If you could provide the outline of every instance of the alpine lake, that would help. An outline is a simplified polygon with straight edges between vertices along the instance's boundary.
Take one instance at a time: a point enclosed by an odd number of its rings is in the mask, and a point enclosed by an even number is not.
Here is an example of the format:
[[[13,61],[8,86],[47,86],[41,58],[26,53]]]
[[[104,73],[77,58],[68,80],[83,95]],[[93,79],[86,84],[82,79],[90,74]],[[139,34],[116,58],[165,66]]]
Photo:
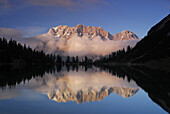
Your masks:
[[[170,113],[170,79],[169,77],[170,73],[165,70],[156,70],[141,66],[94,66],[90,65],[86,66],[67,65],[63,66],[28,67],[21,69],[14,68],[8,67],[0,67],[0,113],[5,114],[14,114],[12,113],[21,114],[87,114],[153,114],[165,114]]]

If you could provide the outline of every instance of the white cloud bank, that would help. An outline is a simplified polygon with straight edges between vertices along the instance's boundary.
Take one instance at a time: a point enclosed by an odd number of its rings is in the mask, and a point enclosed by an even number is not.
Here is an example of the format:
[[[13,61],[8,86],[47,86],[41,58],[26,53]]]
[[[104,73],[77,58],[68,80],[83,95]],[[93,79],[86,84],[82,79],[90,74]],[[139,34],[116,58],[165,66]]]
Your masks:
[[[105,41],[100,38],[97,37],[92,39],[86,38],[81,38],[77,36],[73,36],[73,37],[67,40],[63,38],[54,38],[51,34],[50,36],[48,32],[47,34],[36,36],[36,39],[38,39],[42,41],[42,42],[38,44],[38,48],[36,49],[43,49],[45,52],[50,53],[54,53],[56,54],[61,53],[64,55],[76,56],[80,56],[80,57],[88,55],[91,56],[96,55],[100,55],[104,56],[107,55],[112,52],[116,51],[120,49],[126,48],[129,44],[132,47],[136,46],[134,45],[140,40],[138,39],[130,40],[126,41],[122,41],[106,40]]]
[[[122,41],[118,41],[108,40],[104,41],[100,39],[96,39],[90,40],[86,38],[85,39],[75,38],[77,37],[70,39],[68,42],[68,54],[74,56],[74,55],[78,55],[79,54],[80,56],[91,55],[103,55],[103,56],[115,51],[119,50],[120,49],[125,48],[129,45],[134,46],[136,44],[137,40]]]

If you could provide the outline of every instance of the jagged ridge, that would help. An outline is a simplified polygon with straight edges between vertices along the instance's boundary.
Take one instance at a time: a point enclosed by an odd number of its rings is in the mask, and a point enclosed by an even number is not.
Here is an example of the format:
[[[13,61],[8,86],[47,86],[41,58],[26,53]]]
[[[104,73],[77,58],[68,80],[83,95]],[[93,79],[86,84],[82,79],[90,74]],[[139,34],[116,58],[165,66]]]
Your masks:
[[[138,36],[134,33],[127,30],[125,30],[121,32],[114,35],[112,35],[108,32],[106,31],[101,27],[97,27],[87,26],[79,24],[75,27],[69,27],[65,25],[62,25],[55,27],[50,28],[49,33],[50,33],[56,37],[62,38],[66,38],[68,39],[76,35],[76,36],[89,38],[94,38],[98,37],[104,40],[106,39],[113,40],[123,40],[138,39]]]

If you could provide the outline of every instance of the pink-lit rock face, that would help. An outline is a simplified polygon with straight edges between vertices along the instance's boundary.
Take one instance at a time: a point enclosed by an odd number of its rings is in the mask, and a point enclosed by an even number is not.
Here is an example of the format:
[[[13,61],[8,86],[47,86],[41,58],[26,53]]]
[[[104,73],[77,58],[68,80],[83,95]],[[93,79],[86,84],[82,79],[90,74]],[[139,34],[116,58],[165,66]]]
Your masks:
[[[137,35],[135,35],[135,33],[125,30],[117,34],[113,35],[112,36],[109,32],[105,31],[102,27],[99,27],[87,26],[79,24],[75,27],[69,27],[65,25],[58,25],[60,26],[50,28],[49,33],[50,33],[56,37],[62,38],[66,38],[68,39],[76,35],[77,36],[81,37],[82,38],[100,38],[104,40],[108,39],[109,40],[125,40],[138,39]]]
[[[130,31],[126,30],[125,30],[121,32],[114,35],[113,34],[113,39],[116,40],[128,40],[135,39],[139,39],[137,35],[134,33]]]

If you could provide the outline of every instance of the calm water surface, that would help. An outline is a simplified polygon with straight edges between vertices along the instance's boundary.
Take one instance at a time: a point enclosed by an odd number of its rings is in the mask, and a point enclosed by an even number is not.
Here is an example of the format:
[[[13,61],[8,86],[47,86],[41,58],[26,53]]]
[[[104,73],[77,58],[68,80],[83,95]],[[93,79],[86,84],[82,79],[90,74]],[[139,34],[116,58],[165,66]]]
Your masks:
[[[60,114],[64,113],[69,114],[111,114],[123,114],[127,113],[134,114],[166,114],[170,111],[169,103],[170,105],[170,92],[168,88],[169,80],[165,79],[167,81],[161,82],[159,79],[160,74],[155,71],[156,77],[153,72],[147,69],[136,68],[112,67],[107,68],[101,67],[93,67],[95,66],[87,67],[63,67],[59,67],[48,68],[29,68],[22,70],[14,70],[10,68],[1,68],[0,73],[0,113],[14,113],[18,114],[49,113],[56,113]],[[162,75],[168,75],[167,73]]]

